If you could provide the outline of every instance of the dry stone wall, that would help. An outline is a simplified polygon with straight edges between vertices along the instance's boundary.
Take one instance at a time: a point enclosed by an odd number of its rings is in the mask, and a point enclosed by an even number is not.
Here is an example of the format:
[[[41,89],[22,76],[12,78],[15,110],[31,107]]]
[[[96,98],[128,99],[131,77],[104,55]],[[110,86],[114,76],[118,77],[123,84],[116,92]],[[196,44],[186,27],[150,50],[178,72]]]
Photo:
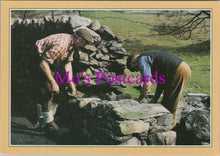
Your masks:
[[[129,99],[124,99],[117,101],[111,101],[103,100],[96,98],[80,98],[76,100],[76,99],[68,101],[68,108],[72,108],[72,126],[70,130],[71,136],[73,136],[73,144],[94,145],[161,145],[175,145],[176,141],[176,132],[170,131],[171,127],[172,119],[172,114],[165,108],[159,104],[151,104],[143,103],[139,104],[137,101]],[[166,121],[163,120],[165,117]]]
[[[33,46],[37,40],[56,33],[67,33],[71,34],[78,29],[85,29],[89,30],[95,40],[95,44],[87,46],[75,53],[72,65],[74,74],[81,75],[81,70],[85,74],[90,76],[91,83],[85,84],[82,78],[76,88],[81,92],[78,99],[70,99],[62,90],[58,98],[55,98],[54,104],[59,102],[59,105],[55,119],[62,118],[63,121],[68,123],[69,131],[66,139],[70,140],[70,144],[83,145],[175,145],[177,140],[178,144],[204,144],[206,145],[210,143],[209,111],[205,105],[201,101],[191,104],[195,99],[184,102],[180,104],[178,121],[179,127],[174,131],[170,130],[173,116],[166,108],[159,104],[139,103],[131,99],[130,95],[123,94],[125,86],[123,85],[107,84],[105,80],[98,84],[96,82],[97,77],[96,72],[101,71],[107,75],[116,75],[124,73],[125,65],[124,57],[128,55],[122,44],[122,40],[111,31],[108,27],[100,25],[99,21],[95,21],[76,15],[71,16],[65,16],[58,19],[54,22],[51,17],[45,17],[42,19],[24,19],[26,20],[17,19],[11,23],[11,86],[12,108],[12,116],[14,112],[22,112],[29,117],[34,115],[35,110],[33,98],[36,93],[31,79],[28,60],[33,51]],[[58,71],[63,70],[59,67],[56,67]],[[54,105],[54,113],[57,107],[57,105]],[[195,138],[193,143],[189,138]],[[205,131],[199,131],[199,129],[205,129]],[[65,92],[65,87],[60,86],[61,90],[63,87]],[[199,122],[202,117],[203,122]],[[194,107],[197,103],[198,107]],[[191,119],[195,117],[197,120]],[[195,128],[195,120],[197,124]],[[177,131],[178,137],[175,131]]]

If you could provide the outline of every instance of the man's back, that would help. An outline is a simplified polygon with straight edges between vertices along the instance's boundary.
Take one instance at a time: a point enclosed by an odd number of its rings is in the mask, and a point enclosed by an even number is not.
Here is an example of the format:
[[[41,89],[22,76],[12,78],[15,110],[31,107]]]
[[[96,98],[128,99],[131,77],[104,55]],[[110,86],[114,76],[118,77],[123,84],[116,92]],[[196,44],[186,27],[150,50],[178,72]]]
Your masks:
[[[152,58],[153,62],[151,66],[152,73],[154,71],[158,71],[160,74],[173,75],[178,67],[178,66],[184,61],[179,58],[175,56],[168,53],[163,52],[159,51],[154,51],[150,52],[145,52],[140,55],[140,57],[145,56],[150,56]]]

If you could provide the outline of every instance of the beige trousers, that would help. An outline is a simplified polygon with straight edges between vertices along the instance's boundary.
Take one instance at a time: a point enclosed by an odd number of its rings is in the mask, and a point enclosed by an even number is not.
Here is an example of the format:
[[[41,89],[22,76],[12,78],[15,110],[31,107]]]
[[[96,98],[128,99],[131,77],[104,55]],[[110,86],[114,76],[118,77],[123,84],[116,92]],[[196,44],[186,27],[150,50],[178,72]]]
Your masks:
[[[187,83],[190,79],[191,75],[191,70],[189,66],[184,62],[182,62],[177,69],[176,73],[175,74],[172,79],[165,82],[164,93],[163,93],[164,95],[161,103],[172,113],[173,113],[173,124],[172,122],[173,128],[176,124],[176,115],[177,107],[184,89]]]

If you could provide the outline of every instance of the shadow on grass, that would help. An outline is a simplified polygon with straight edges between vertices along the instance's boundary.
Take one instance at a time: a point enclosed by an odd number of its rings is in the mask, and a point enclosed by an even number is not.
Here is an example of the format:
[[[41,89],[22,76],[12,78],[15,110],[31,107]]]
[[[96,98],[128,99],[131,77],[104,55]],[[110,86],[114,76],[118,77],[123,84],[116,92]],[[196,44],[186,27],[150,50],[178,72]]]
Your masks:
[[[159,46],[156,44],[151,44],[149,45],[143,44],[141,40],[139,39],[133,38],[135,39],[129,39],[125,40],[124,46],[126,49],[130,54],[134,53],[138,53],[139,54],[144,52],[145,51],[155,51],[159,50],[160,51],[171,52],[176,53],[174,52],[183,53],[188,53],[195,54],[206,55],[210,54],[210,40],[204,41],[200,43],[187,45],[188,46],[177,47],[163,46]]]
[[[182,52],[190,53],[203,54],[201,55],[206,54],[210,54],[210,40],[206,40],[208,41],[200,42],[202,43],[193,44],[177,48],[176,49],[177,51]]]

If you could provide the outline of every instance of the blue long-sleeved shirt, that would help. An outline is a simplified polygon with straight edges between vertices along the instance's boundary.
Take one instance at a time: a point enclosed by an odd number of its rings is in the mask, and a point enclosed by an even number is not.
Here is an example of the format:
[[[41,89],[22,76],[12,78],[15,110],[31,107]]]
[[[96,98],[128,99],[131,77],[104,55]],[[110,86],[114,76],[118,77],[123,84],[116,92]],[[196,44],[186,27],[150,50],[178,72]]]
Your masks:
[[[139,68],[139,69],[143,77],[146,76],[147,83],[149,80],[150,82],[150,77],[152,76],[151,71],[151,67],[153,63],[153,59],[149,56],[141,56],[141,58],[140,56],[138,60]]]

